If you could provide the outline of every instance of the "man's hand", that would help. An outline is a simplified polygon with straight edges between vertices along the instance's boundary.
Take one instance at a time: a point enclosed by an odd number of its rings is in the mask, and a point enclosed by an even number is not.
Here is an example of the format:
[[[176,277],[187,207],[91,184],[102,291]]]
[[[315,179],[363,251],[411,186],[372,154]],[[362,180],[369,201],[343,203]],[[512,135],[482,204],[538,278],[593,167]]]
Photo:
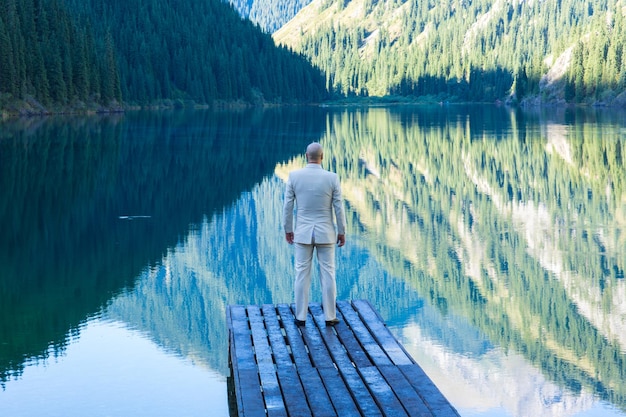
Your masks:
[[[286,240],[289,244],[293,244],[294,242],[294,234],[293,232],[289,232],[284,234],[286,235],[285,236]]]
[[[339,247],[340,247],[344,246],[345,242],[345,235],[343,234],[338,234],[337,237],[337,243]]]

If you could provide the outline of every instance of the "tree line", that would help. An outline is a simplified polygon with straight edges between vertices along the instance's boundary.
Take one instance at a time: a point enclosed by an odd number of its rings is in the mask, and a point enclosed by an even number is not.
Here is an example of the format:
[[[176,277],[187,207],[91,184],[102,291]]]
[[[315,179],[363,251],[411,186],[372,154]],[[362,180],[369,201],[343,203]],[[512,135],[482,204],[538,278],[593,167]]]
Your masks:
[[[117,69],[116,56],[110,35],[97,40],[88,26],[81,26],[75,21],[62,4],[55,0],[48,1],[36,0],[0,0],[0,106],[4,108],[9,103],[16,99],[33,99],[45,106],[53,104],[67,105],[79,101],[83,102],[108,103],[121,100],[119,73]]]
[[[273,33],[289,21],[303,8],[309,4],[312,0],[255,0],[251,1],[247,0],[228,0],[238,12],[242,16],[250,20],[261,27],[262,30],[269,33]]]
[[[100,0],[0,0],[0,91],[4,108],[7,102],[29,97],[45,105],[71,105],[77,101],[91,101],[104,105],[122,101],[127,104],[145,105],[175,100],[179,103],[213,104],[217,102],[274,103],[319,101],[327,96],[323,74],[302,56],[283,47],[276,47],[271,37],[249,21],[241,18],[231,6],[218,0],[190,0],[175,5],[166,0],[107,2]]]
[[[314,33],[304,33],[297,53],[285,47],[276,47],[268,32],[305,6],[306,2],[277,2],[275,7],[264,7],[261,0],[248,4],[232,1],[263,27],[239,16],[232,5],[216,0],[189,0],[175,6],[166,0],[107,2],[100,0],[0,0],[0,108],[7,109],[16,101],[46,107],[116,106],[120,103],[139,105],[166,103],[177,105],[235,102],[254,103],[316,102],[328,98],[328,90],[340,96],[382,96],[433,97],[443,100],[522,102],[537,99],[576,103],[626,103],[625,17],[618,0],[547,0],[539,2],[495,2],[491,0],[448,0],[441,2],[414,0],[365,1],[363,19],[337,20],[318,26]],[[545,81],[545,76],[560,58],[566,73],[551,84]],[[345,10],[351,2],[328,0],[322,7]],[[403,30],[393,30],[392,15],[396,25]]]
[[[412,96],[434,96],[472,101],[523,100],[539,96],[552,100],[575,102],[610,102],[626,89],[625,16],[620,2],[616,0],[551,0],[528,2],[495,2],[491,0],[448,0],[441,2],[419,0],[395,1],[367,1],[362,22],[355,24],[338,13],[333,21],[323,24],[301,37],[299,51],[307,56],[326,73],[328,87],[344,95],[377,96],[391,95]],[[567,70],[557,83],[541,81],[559,57],[571,57],[563,62]],[[390,23],[401,7],[400,32],[392,30]],[[343,0],[326,2],[325,8],[345,9],[347,3]]]

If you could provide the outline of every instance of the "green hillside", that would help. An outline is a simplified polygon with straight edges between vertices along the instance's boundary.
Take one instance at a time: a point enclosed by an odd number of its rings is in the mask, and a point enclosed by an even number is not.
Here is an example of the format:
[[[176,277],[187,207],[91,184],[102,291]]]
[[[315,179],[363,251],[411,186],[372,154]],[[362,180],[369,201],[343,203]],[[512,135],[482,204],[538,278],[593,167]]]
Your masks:
[[[114,105],[120,99],[119,78],[110,37],[96,40],[88,27],[78,25],[64,6],[55,1],[21,0],[0,0],[0,110],[16,110],[15,105],[25,112],[40,112],[53,105],[80,107],[87,103],[96,108],[102,104]]]
[[[624,105],[626,81],[625,25],[626,3],[622,0],[551,0],[535,1],[513,0],[406,0],[316,0],[300,11],[296,17],[274,34],[274,40],[304,54],[327,73],[327,85],[342,94],[366,96],[427,96],[442,100],[541,102],[562,103],[567,102]]]
[[[260,26],[265,32],[272,33],[284,25],[296,15],[300,10],[311,2],[311,0],[228,0],[238,12],[242,16],[249,19]]]
[[[0,0],[0,106],[4,111],[16,105],[20,111],[28,107],[25,103],[33,103],[35,112],[63,108],[75,109],[84,105],[97,109],[119,103],[138,105],[169,104],[214,104],[239,102],[256,104],[271,103],[314,102],[324,99],[327,94],[322,73],[301,56],[283,47],[276,47],[271,37],[249,21],[241,18],[231,6],[218,0],[188,0],[176,3],[165,0],[127,0],[123,2],[108,2],[99,0]]]
[[[164,0],[128,0],[120,3],[95,0],[0,0],[0,110],[4,112],[39,113],[48,111],[109,110],[128,105],[252,104],[318,102],[328,98],[328,90],[340,96],[391,96],[417,100],[530,103],[573,103],[626,106],[626,4],[624,0],[445,0],[316,0],[304,7],[307,1],[232,1],[238,9],[257,23],[242,18],[230,4],[217,0],[189,0],[175,3]],[[272,37],[267,33],[288,20]]]

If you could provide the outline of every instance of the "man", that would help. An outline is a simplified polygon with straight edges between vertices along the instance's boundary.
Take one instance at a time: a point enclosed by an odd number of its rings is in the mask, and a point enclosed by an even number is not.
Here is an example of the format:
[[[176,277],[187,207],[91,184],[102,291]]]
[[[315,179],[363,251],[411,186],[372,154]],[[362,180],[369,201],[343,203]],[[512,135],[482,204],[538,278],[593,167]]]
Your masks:
[[[283,223],[286,239],[289,244],[295,244],[295,280],[294,289],[296,309],[295,323],[299,326],[305,325],[307,315],[311,277],[311,270],[314,248],[317,253],[322,294],[322,305],[327,325],[336,325],[339,321],[336,316],[335,244],[340,247],[344,245],[346,224],[340,184],[337,174],[322,169],[323,147],[315,142],[308,145],[306,152],[307,164],[305,168],[291,172],[286,185],[283,213]],[[293,223],[294,203],[296,207],[296,220],[295,233]],[[333,211],[336,220],[337,231],[333,223]]]

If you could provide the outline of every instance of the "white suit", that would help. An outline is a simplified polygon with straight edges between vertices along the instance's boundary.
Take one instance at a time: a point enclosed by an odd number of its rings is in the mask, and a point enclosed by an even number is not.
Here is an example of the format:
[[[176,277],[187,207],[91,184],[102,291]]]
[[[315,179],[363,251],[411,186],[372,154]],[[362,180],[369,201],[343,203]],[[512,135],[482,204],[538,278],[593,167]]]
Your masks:
[[[296,308],[296,319],[306,321],[308,305],[313,251],[314,247],[317,252],[322,293],[322,304],[326,320],[336,319],[335,245],[339,235],[345,235],[346,223],[339,179],[336,174],[325,170],[318,163],[308,163],[306,167],[290,173],[286,186],[283,213],[283,222],[285,233],[294,233],[296,278],[294,288]],[[296,208],[295,232],[293,223],[294,204]],[[333,213],[336,220],[336,230],[333,220]]]

